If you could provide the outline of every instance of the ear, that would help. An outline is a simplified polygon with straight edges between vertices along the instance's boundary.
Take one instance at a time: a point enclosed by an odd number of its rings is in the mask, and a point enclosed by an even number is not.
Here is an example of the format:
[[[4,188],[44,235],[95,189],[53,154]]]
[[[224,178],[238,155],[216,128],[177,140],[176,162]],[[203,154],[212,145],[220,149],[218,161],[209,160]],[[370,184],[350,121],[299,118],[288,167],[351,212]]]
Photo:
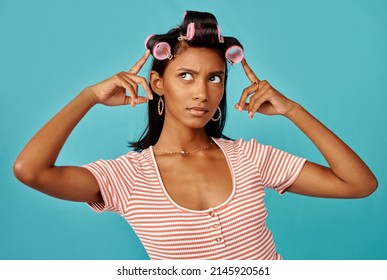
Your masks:
[[[155,71],[151,71],[150,73],[149,82],[150,80],[150,85],[153,91],[160,96],[162,96],[164,95],[163,84],[163,78],[159,76],[159,73]]]

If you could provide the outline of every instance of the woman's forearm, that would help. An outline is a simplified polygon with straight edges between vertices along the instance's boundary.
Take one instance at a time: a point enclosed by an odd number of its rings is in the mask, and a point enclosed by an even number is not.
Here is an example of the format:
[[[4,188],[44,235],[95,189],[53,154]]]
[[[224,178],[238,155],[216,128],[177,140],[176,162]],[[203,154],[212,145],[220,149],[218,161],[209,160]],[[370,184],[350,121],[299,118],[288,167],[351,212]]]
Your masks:
[[[85,89],[60,111],[38,131],[28,143],[16,159],[14,166],[15,175],[22,181],[28,182],[35,180],[35,177],[43,170],[53,167],[58,156],[63,146],[70,134],[79,122],[85,115],[96,103],[93,96],[88,89]]]
[[[369,168],[356,153],[331,131],[302,107],[300,105],[296,104],[293,109],[289,111],[286,115],[296,126],[300,128],[315,145],[325,158],[332,172],[341,180],[351,186],[362,188],[365,186],[374,190],[377,185],[377,180]]]

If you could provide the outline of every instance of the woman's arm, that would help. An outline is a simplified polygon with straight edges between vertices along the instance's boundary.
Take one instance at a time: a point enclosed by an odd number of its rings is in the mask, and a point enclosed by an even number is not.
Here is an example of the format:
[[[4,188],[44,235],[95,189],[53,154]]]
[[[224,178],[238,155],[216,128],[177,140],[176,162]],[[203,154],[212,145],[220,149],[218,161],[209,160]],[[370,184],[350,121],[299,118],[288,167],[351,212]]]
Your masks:
[[[295,105],[292,110],[289,111],[286,116],[302,130],[315,145],[319,150],[327,161],[329,168],[310,162],[306,163],[299,177],[287,191],[306,195],[321,197],[352,198],[358,198],[367,196],[374,192],[378,184],[376,178],[368,167],[354,151],[332,132],[303,108],[299,105]]]
[[[97,183],[90,172],[83,168],[73,166],[63,167],[58,167],[54,165],[57,158],[65,142],[73,129],[88,111],[96,104],[91,92],[87,88],[58,113],[34,135],[19,155],[14,164],[14,172],[16,177],[25,184],[39,191],[55,197],[69,200],[95,202],[102,200]]]
[[[58,198],[69,200],[89,202],[101,202],[102,198],[99,189],[98,183],[92,174],[84,168],[73,166],[55,166],[55,162],[66,140],[75,127],[85,115],[95,104],[100,103],[109,106],[114,106],[131,104],[133,107],[134,105],[147,102],[147,98],[137,95],[137,84],[141,84],[147,93],[149,98],[152,99],[152,93],[145,79],[136,75],[148,58],[149,56],[149,50],[132,68],[129,72],[122,72],[100,83],[85,89],[58,113],[34,135],[19,155],[14,164],[14,172],[16,177],[25,184],[37,190]],[[131,96],[125,95],[127,90]]]
[[[368,196],[377,188],[377,180],[369,168],[354,151],[350,148],[338,137],[309,113],[300,105],[288,99],[276,90],[266,81],[260,81],[245,61],[242,64],[246,74],[252,83],[252,85],[245,89],[238,104],[236,104],[236,108],[240,110],[248,110],[250,119],[257,112],[269,115],[280,114],[288,118],[305,133],[308,138],[312,141],[322,154],[330,167],[325,167],[315,163],[310,162],[306,162],[298,178],[287,191],[305,195],[321,197],[348,198],[356,198]],[[246,103],[247,97],[251,95],[250,102]]]

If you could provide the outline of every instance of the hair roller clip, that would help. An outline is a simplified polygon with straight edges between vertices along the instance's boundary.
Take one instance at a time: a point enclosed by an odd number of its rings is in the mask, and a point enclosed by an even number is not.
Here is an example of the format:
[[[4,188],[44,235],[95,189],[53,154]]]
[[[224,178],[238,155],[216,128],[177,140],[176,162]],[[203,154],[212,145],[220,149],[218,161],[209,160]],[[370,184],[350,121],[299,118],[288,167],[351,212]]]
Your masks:
[[[218,39],[219,43],[224,43],[224,39],[223,36],[221,36],[220,26],[218,25],[217,24]]]
[[[192,40],[195,34],[195,26],[194,22],[192,22],[188,24],[187,29],[186,35],[184,37],[181,33],[180,36],[178,38],[179,41],[183,40],[187,40],[188,41]]]
[[[242,48],[241,47],[237,45],[233,45],[226,50],[225,55],[226,58],[229,63],[233,64],[238,63],[242,61],[244,56],[244,52]]]
[[[172,59],[173,57],[172,52],[171,54],[171,49],[170,45],[166,42],[158,42],[153,48],[152,53],[154,57],[158,60]]]

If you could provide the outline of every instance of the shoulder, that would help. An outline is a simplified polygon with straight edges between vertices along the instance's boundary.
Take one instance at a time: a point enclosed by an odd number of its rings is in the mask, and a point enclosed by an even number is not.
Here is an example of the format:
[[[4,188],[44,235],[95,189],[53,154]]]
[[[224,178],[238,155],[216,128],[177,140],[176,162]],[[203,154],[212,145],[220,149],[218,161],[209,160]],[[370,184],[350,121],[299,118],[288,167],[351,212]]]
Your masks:
[[[236,140],[231,140],[220,138],[214,138],[214,139],[218,144],[226,146],[235,147],[239,147],[237,148],[252,146],[256,145],[260,145],[258,141],[254,138],[252,138],[249,140],[247,140],[240,138]]]
[[[147,149],[140,152],[131,151],[114,159],[101,159],[93,163],[89,164],[90,165],[99,166],[107,168],[112,171],[117,170],[128,170],[136,171],[141,168],[141,166],[150,164],[151,160],[150,154],[148,149]]]
[[[128,153],[117,158],[116,161],[128,163],[132,165],[140,168],[141,166],[148,165],[152,163],[152,158],[150,150],[150,148],[147,148],[140,152],[132,151],[128,152]]]
[[[257,140],[253,138],[249,140],[242,139],[242,138],[235,140],[230,140],[221,138],[218,138],[214,139],[218,145],[219,145],[223,148],[229,150],[233,150],[248,154],[255,150],[259,149],[259,148],[265,146],[261,144],[257,141]]]

